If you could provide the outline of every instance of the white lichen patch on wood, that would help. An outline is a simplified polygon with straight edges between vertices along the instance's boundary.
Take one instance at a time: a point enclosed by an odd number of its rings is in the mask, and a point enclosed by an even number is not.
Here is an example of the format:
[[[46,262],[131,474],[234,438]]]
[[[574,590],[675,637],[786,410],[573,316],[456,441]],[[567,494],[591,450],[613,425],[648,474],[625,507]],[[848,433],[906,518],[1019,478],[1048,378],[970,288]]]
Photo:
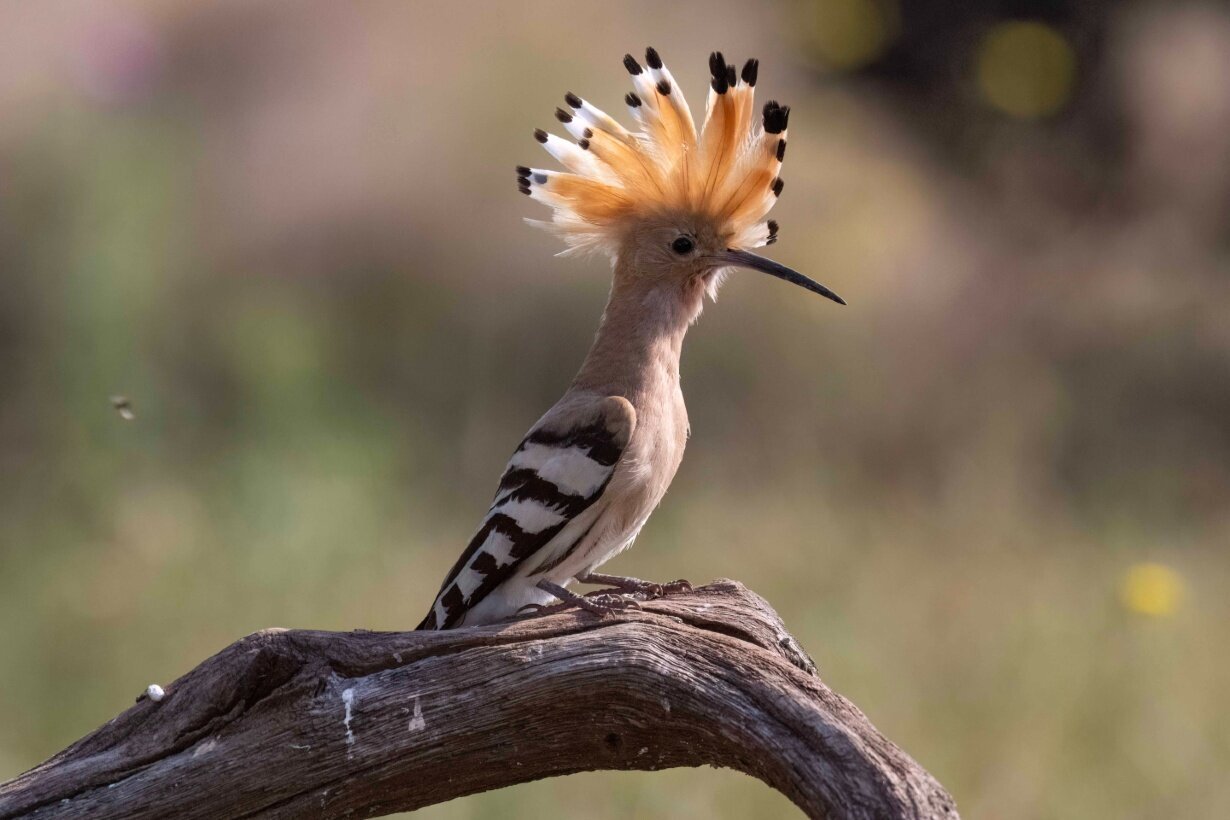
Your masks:
[[[421,731],[427,727],[422,713],[422,709],[419,697],[416,695],[414,698],[414,709],[413,714],[408,724],[408,731],[413,732]]]
[[[514,650],[512,656],[518,660],[527,663],[543,659],[544,649],[541,641],[536,641]]]
[[[351,723],[353,716],[353,707],[355,699],[355,689],[353,687],[345,689],[341,694],[341,698],[344,706],[344,714],[343,723],[346,734],[346,742],[348,746],[353,746],[355,742],[355,736],[351,727]]]

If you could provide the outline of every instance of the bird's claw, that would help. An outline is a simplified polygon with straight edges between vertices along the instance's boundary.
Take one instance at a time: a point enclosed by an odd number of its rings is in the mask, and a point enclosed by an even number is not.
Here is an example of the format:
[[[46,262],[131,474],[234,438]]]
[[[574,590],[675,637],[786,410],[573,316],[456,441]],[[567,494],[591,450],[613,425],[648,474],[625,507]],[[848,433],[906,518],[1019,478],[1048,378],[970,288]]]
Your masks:
[[[530,618],[557,613],[568,608],[571,605],[566,602],[548,605],[533,603],[528,603],[522,606],[514,613],[513,618],[518,619]]]
[[[629,577],[608,575],[595,573],[589,573],[576,577],[579,582],[604,585],[612,588],[627,596],[635,596],[643,600],[652,600],[681,592],[689,592],[693,589],[689,581],[681,579],[664,584]],[[585,594],[589,597],[610,594],[610,589],[595,591]]]
[[[643,600],[653,600],[680,593],[690,592],[694,589],[688,580],[681,579],[665,583],[639,581],[635,586],[618,587],[624,596],[635,596]],[[597,590],[587,593],[585,597],[598,597],[613,594],[606,590]]]
[[[595,595],[579,595],[547,580],[542,580],[536,585],[539,589],[552,595],[562,603],[551,605],[530,603],[518,608],[517,615],[529,608],[533,615],[543,615],[562,611],[576,607],[596,615],[601,616],[628,609],[640,609],[640,603],[629,596],[602,591]]]
[[[602,615],[628,609],[641,609],[640,603],[634,598],[628,596],[606,592],[600,592],[596,594],[591,593],[581,597],[577,602],[578,606],[593,614]]]

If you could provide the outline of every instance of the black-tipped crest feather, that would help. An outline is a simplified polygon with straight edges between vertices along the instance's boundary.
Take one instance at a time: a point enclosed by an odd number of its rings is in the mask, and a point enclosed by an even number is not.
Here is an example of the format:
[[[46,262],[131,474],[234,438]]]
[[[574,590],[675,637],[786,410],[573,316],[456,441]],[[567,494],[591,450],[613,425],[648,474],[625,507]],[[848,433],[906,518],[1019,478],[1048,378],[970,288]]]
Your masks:
[[[756,84],[758,73],[759,60],[753,58],[746,61],[741,72],[741,77],[744,82],[753,88]]]
[[[781,106],[775,101],[770,100],[765,106],[763,110],[764,129],[766,133],[772,134],[776,134],[780,133],[786,129],[790,110],[788,106]]]
[[[711,86],[716,94],[725,94],[729,86],[727,76],[725,59],[721,52],[714,52],[710,54],[709,63],[711,78]]]

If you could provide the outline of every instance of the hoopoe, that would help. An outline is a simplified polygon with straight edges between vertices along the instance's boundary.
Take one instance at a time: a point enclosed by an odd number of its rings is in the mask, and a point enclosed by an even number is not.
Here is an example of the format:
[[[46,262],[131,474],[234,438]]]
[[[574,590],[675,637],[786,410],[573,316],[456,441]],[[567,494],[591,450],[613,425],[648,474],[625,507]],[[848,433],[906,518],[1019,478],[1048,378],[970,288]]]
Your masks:
[[[593,251],[606,254],[613,262],[613,284],[595,341],[568,391],[529,431],[509,461],[485,519],[447,576],[420,629],[444,629],[492,622],[556,602],[602,612],[634,605],[633,593],[661,594],[663,587],[631,578],[596,574],[595,569],[629,546],[664,495],[680,463],[690,430],[678,372],[684,334],[732,267],[752,269],[791,282],[845,305],[835,293],[804,275],[749,251],[777,240],[778,224],[764,219],[784,188],[779,172],[785,152],[789,108],[770,100],[757,118],[753,101],[759,61],[749,59],[739,72],[717,51],[710,56],[711,81],[704,123],[698,129],[681,90],[655,50],[649,48],[644,67],[629,54],[623,58],[635,89],[624,98],[639,130],[630,131],[589,102],[569,92],[555,116],[576,142],[537,129],[534,137],[567,171],[517,167],[518,190],[553,209],[551,222],[528,221],[559,236],[568,246],[562,255]],[[624,595],[579,596],[565,588],[573,581],[605,585]]]

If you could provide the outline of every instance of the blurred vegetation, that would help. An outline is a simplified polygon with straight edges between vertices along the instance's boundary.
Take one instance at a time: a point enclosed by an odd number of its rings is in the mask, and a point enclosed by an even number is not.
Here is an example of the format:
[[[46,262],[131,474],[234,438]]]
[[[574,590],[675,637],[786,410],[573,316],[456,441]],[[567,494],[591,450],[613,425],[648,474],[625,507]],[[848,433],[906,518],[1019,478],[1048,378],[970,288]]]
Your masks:
[[[675,486],[632,550],[610,568],[642,577],[739,578],[770,598],[827,676],[953,791],[966,817],[1230,817],[1230,661],[1221,649],[1230,639],[1230,244],[1230,15],[1221,4],[1086,2],[951,4],[858,0],[757,4],[657,4],[195,3],[7,3],[0,7],[0,629],[0,779],[28,768],[125,707],[150,682],[166,683],[238,636],[265,626],[401,629],[416,623],[481,513],[512,445],[567,384],[592,335],[608,284],[605,263],[553,259],[554,241],[519,224],[537,212],[513,190],[511,167],[539,155],[530,135],[569,88],[615,110],[626,85],[619,56],[653,43],[697,101],[709,49],[762,58],[762,92],[794,106],[777,257],[831,285],[852,303],[842,310],[761,278],[735,276],[690,336],[683,366],[694,436]],[[758,783],[726,771],[576,776],[463,800],[422,812],[429,817],[629,816],[793,817],[790,806]]]

